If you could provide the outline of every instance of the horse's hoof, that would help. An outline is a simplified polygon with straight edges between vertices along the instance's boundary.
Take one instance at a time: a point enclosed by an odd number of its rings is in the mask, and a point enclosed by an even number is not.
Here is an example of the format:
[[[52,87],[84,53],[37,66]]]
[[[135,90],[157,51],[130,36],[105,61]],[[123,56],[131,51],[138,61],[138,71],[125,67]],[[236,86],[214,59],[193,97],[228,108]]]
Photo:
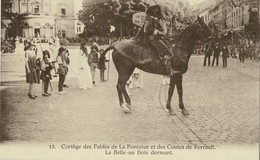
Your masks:
[[[187,110],[185,108],[184,110],[183,108],[182,113],[184,116],[188,116],[189,114]]]
[[[172,110],[174,109],[169,109],[169,113],[171,116],[175,116],[176,115],[174,111]]]
[[[131,112],[131,105],[127,104],[122,104],[120,107],[122,108],[125,114],[130,114]]]
[[[126,104],[126,108],[124,110],[125,113],[127,114],[131,113],[131,105],[130,104]]]
[[[131,110],[127,107],[124,108],[124,113],[126,114],[130,114],[131,112]]]

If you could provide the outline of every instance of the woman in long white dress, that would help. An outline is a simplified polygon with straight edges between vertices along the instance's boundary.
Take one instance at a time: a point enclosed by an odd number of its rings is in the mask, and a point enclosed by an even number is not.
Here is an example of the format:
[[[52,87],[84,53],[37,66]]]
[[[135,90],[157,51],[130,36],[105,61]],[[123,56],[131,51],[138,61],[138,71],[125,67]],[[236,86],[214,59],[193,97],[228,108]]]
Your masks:
[[[87,50],[84,52],[83,53],[82,49],[79,55],[79,77],[78,75],[79,81],[79,88],[82,89],[88,89],[92,88],[93,84],[92,83],[92,79],[89,64],[88,66]]]

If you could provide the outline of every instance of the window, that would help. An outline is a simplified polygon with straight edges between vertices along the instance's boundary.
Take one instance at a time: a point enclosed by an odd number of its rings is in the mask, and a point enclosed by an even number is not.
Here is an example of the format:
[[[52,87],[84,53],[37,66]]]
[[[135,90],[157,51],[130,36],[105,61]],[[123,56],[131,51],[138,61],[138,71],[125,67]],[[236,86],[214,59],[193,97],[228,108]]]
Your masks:
[[[79,26],[77,26],[77,32],[80,33],[81,31],[81,27]]]
[[[64,30],[62,30],[62,37],[65,38],[66,36],[66,31]]]
[[[64,17],[66,14],[66,9],[65,8],[61,8],[61,13]]]
[[[39,13],[39,5],[35,5],[33,9],[34,11],[34,13]]]
[[[35,28],[34,31],[34,35],[35,37],[39,37],[40,35],[40,29],[39,28]]]

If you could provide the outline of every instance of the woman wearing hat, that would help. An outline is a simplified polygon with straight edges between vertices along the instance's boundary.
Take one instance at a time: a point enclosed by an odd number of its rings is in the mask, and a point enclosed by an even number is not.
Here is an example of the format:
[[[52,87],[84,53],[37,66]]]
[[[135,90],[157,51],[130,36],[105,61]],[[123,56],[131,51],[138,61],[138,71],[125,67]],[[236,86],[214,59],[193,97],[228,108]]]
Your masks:
[[[37,96],[33,95],[33,84],[36,83],[37,83],[37,79],[36,66],[36,48],[32,43],[28,42],[28,46],[25,47],[25,62],[26,78],[26,82],[29,83],[29,90],[28,97],[31,99],[36,99]]]

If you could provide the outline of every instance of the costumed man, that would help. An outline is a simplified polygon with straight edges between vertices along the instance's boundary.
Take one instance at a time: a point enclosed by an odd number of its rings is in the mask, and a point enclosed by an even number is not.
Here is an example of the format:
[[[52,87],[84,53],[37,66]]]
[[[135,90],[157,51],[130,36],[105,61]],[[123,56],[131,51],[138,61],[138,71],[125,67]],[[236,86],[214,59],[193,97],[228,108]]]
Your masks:
[[[65,39],[63,39],[62,41],[61,39],[60,45],[60,49],[59,47],[58,53],[63,52],[61,51],[65,49],[66,50],[65,54],[64,59],[67,65],[67,73],[69,71],[68,68],[69,64],[70,66],[70,61],[69,54],[70,56],[68,49],[67,51],[67,47],[69,43],[70,42]],[[65,84],[65,80],[64,78],[63,87],[64,87],[68,88],[69,86]]]
[[[173,54],[171,51],[171,45],[166,36],[167,34],[167,21],[165,11],[162,7],[158,5],[154,5],[154,6],[149,7],[146,12],[147,15],[143,26],[143,31],[145,35],[147,35],[149,43],[155,48],[158,55],[164,65],[165,65],[167,73],[173,74],[171,73],[172,71],[171,62],[170,60],[172,56],[173,58]]]
[[[91,69],[92,81],[93,85],[96,86],[95,77],[96,68],[98,67],[98,60],[99,62],[98,55],[98,50],[99,52],[98,45],[95,43],[93,43],[91,47],[91,51],[88,55],[88,62]]]

